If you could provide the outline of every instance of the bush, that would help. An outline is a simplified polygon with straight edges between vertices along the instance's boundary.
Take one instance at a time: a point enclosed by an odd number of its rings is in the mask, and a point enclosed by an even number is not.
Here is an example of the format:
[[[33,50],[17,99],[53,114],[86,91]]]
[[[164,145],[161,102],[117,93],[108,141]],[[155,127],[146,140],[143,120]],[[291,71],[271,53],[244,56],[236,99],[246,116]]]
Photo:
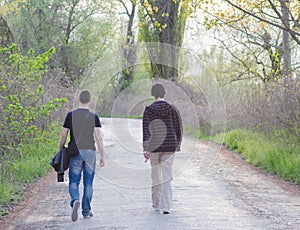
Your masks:
[[[27,184],[34,181],[38,178],[43,176],[47,172],[51,169],[49,162],[56,152],[58,150],[59,136],[61,128],[58,124],[54,124],[41,134],[37,137],[27,141],[27,142],[19,146],[17,155],[18,157],[12,162],[8,159],[5,161],[3,161],[3,155],[0,159],[3,164],[3,169],[9,177],[2,177],[2,180],[0,182],[0,216],[5,214],[8,212],[7,203],[14,203],[22,198],[22,192],[26,187]]]
[[[1,92],[0,101],[0,108],[2,115],[0,118],[0,127],[1,131],[0,138],[0,155],[16,152],[16,148],[27,139],[33,137],[40,121],[50,116],[52,112],[59,108],[63,103],[67,101],[65,98],[43,98],[44,91],[44,87],[42,83],[43,77],[47,72],[47,63],[50,55],[54,54],[55,49],[53,48],[46,52],[41,54],[36,54],[32,49],[25,55],[22,54],[20,49],[15,45],[10,46],[12,47],[4,48],[0,48],[0,88]]]
[[[1,92],[0,99],[0,108],[2,116],[0,118],[0,181],[1,202],[7,202],[16,199],[16,196],[21,188],[19,184],[32,181],[35,177],[40,176],[49,169],[49,165],[41,165],[40,162],[46,162],[47,154],[49,149],[47,149],[46,139],[42,139],[38,144],[38,135],[40,135],[39,124],[45,124],[45,120],[50,117],[52,112],[58,109],[68,99],[51,96],[44,97],[44,87],[43,82],[45,75],[48,71],[47,64],[50,55],[54,54],[55,50],[54,47],[42,54],[37,54],[31,49],[27,54],[23,55],[21,50],[14,44],[10,47],[4,47],[0,48],[0,88]],[[50,140],[53,137],[49,136]]]

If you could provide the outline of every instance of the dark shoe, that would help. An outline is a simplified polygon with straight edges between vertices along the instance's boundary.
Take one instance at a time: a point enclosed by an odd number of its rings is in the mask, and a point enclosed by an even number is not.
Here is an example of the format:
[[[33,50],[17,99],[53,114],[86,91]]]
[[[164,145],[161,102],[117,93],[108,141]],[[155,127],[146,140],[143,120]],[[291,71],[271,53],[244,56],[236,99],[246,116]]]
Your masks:
[[[163,210],[163,214],[170,214],[169,210]]]
[[[85,216],[83,216],[84,219],[93,217],[93,213],[91,212],[89,212],[89,214]]]
[[[80,202],[77,200],[75,200],[73,204],[72,212],[71,217],[71,218],[73,222],[76,222],[78,218],[78,209],[80,205]]]

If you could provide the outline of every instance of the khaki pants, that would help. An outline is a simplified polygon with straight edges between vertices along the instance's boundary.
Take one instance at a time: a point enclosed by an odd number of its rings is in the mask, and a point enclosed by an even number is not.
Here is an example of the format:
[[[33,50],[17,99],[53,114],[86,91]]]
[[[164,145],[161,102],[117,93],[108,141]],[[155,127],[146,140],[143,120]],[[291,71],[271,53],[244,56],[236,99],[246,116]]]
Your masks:
[[[175,154],[172,152],[156,152],[154,153],[150,153],[150,159],[152,170],[151,169],[152,187],[152,203],[154,207],[159,207],[164,210],[168,210],[171,208],[172,198],[172,190],[171,186],[172,174],[172,168]]]

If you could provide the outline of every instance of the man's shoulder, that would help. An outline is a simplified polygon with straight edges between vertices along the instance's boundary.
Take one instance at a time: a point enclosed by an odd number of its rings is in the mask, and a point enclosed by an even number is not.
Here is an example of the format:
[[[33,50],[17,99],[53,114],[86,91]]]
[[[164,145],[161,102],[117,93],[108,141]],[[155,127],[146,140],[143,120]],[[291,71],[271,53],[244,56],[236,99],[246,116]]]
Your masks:
[[[145,105],[145,112],[149,111],[155,108],[156,106],[156,102],[154,102],[148,105]]]
[[[89,111],[88,114],[92,117],[99,117],[97,114],[91,111]]]
[[[86,118],[94,120],[99,120],[100,122],[100,119],[98,115],[96,113],[89,110],[88,110],[86,114],[85,115]]]
[[[180,112],[178,108],[174,105],[173,104],[171,105],[173,113],[174,114],[178,117],[180,117]]]
[[[179,112],[178,108],[173,104],[170,104],[173,110],[176,110],[174,111]]]
[[[68,111],[66,117],[67,118],[71,117],[73,112],[74,111]]]
[[[160,106],[171,106],[171,103],[165,100],[160,100],[162,101],[155,101],[149,105],[145,106],[148,108],[150,108]]]
[[[96,115],[96,114],[92,112],[88,109],[76,108],[78,109],[75,109],[69,112],[69,113],[85,115],[85,114],[92,115]]]

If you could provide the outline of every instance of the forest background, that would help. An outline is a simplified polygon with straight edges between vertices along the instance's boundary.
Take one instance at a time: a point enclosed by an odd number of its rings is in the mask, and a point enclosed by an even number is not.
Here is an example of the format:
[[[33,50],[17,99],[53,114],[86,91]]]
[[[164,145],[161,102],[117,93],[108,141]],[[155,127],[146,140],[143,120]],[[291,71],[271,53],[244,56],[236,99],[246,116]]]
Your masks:
[[[251,163],[294,183],[300,183],[300,94],[299,90],[300,44],[300,4],[298,0],[265,0],[261,1],[249,0],[112,0],[102,1],[92,0],[0,0],[0,106],[1,112],[0,123],[1,129],[0,138],[0,213],[3,215],[9,212],[12,204],[19,201],[28,184],[50,169],[48,162],[57,149],[61,123],[67,111],[74,107],[74,95],[84,82],[91,68],[113,53],[118,53],[121,60],[119,70],[109,77],[108,81],[100,82],[102,90],[97,99],[96,112],[101,116],[111,116],[115,102],[124,91],[132,90],[134,84],[145,79],[155,82],[158,77],[179,87],[188,97],[195,109],[199,128],[186,127],[185,132],[203,139],[215,140],[240,153]],[[212,108],[206,93],[198,88],[188,75],[188,65],[185,57],[191,51],[201,65],[202,71],[192,76],[193,81],[200,82],[203,88],[213,89],[210,82],[215,81],[222,94],[224,111],[220,108]],[[138,54],[137,46],[142,43],[159,45],[154,55],[150,46],[146,46],[143,55]],[[129,115],[133,117],[141,117],[143,109],[139,108]],[[156,56],[168,61],[167,65],[154,62]],[[222,117],[216,119],[213,114],[226,113],[226,118]],[[116,114],[121,117],[129,114]]]

